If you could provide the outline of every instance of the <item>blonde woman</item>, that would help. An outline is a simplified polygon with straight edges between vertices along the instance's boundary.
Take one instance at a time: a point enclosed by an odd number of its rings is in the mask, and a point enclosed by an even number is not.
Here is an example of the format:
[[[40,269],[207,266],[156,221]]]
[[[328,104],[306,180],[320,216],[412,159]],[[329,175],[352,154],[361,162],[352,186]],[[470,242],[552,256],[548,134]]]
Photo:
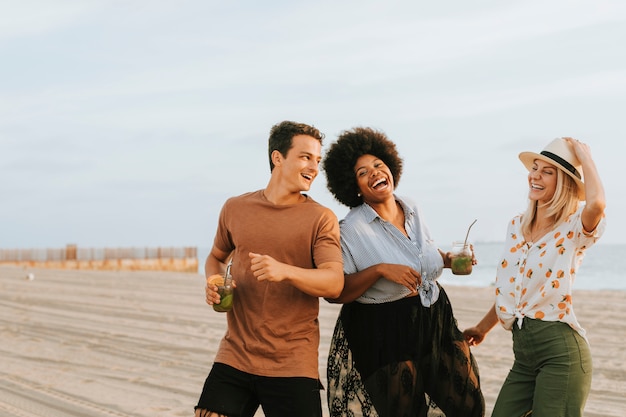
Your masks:
[[[552,141],[541,153],[523,152],[518,156],[528,170],[529,204],[526,211],[509,222],[503,254],[497,269],[495,303],[477,325],[463,332],[471,346],[482,342],[488,332],[499,322],[512,333],[515,361],[499,393],[492,417],[514,417],[530,415],[534,417],[582,417],[591,382],[591,356],[585,333],[575,314],[572,301],[572,289],[575,277],[586,250],[600,238],[605,228],[605,197],[604,190],[588,145],[571,138],[559,138]]]

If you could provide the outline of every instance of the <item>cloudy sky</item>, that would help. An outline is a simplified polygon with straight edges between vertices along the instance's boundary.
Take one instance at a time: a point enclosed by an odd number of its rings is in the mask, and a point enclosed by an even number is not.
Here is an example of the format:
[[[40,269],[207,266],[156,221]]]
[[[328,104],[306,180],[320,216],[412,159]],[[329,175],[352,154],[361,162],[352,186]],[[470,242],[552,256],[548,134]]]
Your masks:
[[[270,126],[285,119],[313,124],[326,134],[325,148],[343,129],[367,125],[384,131],[397,143],[406,167],[396,193],[417,199],[434,236],[443,248],[464,237],[468,224],[478,218],[470,237],[476,241],[503,241],[507,221],[526,207],[526,172],[516,156],[522,151],[539,151],[556,136],[574,136],[590,144],[607,191],[608,228],[602,243],[626,243],[626,166],[626,4],[623,0],[431,1],[227,1],[186,0],[106,1],[0,1],[0,248],[62,247],[69,242],[88,247],[147,246],[211,246],[219,210],[226,197],[264,187],[269,177],[266,147]],[[322,174],[309,194],[343,217],[347,211],[328,194]]]

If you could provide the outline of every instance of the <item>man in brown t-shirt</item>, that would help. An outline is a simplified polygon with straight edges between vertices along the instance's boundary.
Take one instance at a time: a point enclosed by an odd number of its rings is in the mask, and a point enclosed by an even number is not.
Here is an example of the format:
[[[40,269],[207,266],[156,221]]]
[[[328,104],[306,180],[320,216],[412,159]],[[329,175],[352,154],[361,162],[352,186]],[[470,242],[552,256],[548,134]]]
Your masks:
[[[224,270],[224,263],[232,257],[231,273],[235,283],[233,307],[227,314],[228,325],[196,408],[196,417],[221,416],[253,416],[260,404],[266,416],[301,416],[322,417],[318,367],[319,327],[318,319],[319,297],[336,298],[343,288],[343,273],[338,221],[334,213],[305,194],[318,174],[323,136],[316,128],[300,123],[285,121],[272,127],[269,140],[270,179],[265,189],[248,193],[228,199],[222,208],[214,243],[205,265],[206,278]],[[207,281],[206,298],[207,304],[219,304],[220,298],[216,286]]]

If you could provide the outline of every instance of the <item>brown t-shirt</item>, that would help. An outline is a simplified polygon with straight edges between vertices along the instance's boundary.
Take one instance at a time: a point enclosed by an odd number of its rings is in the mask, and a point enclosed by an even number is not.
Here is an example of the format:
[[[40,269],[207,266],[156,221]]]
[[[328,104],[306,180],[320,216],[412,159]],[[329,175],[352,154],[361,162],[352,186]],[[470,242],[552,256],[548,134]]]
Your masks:
[[[249,252],[268,255],[281,262],[309,269],[326,262],[342,262],[338,222],[334,212],[308,197],[305,202],[291,205],[275,205],[266,199],[261,190],[228,199],[221,210],[214,246],[226,252],[235,250],[231,272],[237,286],[234,292],[233,309],[227,313],[228,329],[221,342],[215,360],[255,375],[279,377],[299,377],[319,378],[318,366],[319,328],[318,318],[319,308],[319,298],[308,295],[288,283],[259,281],[253,275],[250,268]]]

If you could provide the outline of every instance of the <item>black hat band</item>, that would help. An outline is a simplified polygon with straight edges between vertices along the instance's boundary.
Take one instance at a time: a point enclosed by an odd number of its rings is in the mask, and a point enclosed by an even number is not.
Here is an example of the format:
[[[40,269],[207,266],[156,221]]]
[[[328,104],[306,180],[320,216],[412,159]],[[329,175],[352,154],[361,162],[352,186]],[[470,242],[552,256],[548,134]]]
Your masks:
[[[577,169],[571,164],[567,161],[559,156],[551,152],[547,151],[543,150],[545,151],[541,151],[541,154],[553,160],[561,165],[567,170],[578,178],[582,180],[581,176]]]

